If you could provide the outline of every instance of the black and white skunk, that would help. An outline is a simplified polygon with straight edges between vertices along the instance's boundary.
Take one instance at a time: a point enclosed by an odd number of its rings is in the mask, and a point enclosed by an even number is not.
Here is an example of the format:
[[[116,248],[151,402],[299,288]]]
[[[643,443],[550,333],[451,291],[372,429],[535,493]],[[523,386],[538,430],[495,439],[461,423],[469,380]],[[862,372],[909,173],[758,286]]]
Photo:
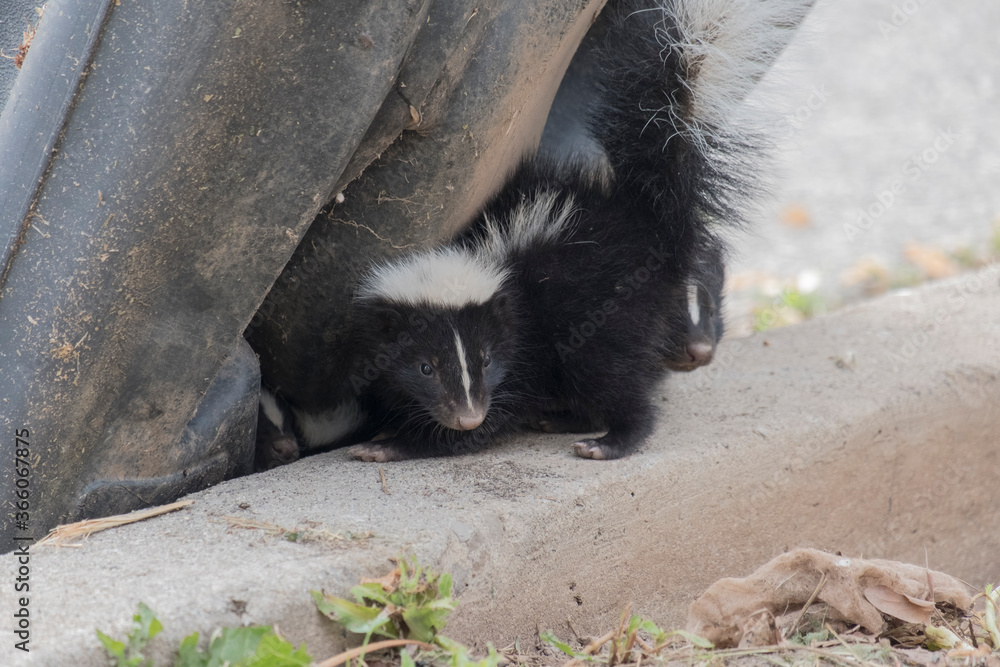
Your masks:
[[[257,446],[262,459],[281,462],[286,435],[296,435],[303,454],[311,454],[372,438],[381,433],[391,439],[354,447],[354,455],[381,461],[472,452],[516,430],[520,420],[511,417],[523,414],[533,390],[525,379],[543,370],[526,358],[520,346],[530,332],[509,282],[510,270],[483,253],[473,253],[453,246],[416,254],[372,270],[357,288],[351,338],[353,364],[346,376],[354,395],[326,413],[312,414],[285,407],[270,391],[262,390]]]
[[[611,459],[630,453],[652,432],[655,414],[650,396],[668,369],[689,370],[709,361],[723,329],[720,313],[725,247],[720,230],[741,224],[759,179],[760,144],[744,122],[745,97],[788,40],[810,0],[611,0],[601,35],[589,39],[588,65],[597,91],[585,115],[587,131],[601,157],[598,167],[586,159],[553,159],[540,155],[525,161],[463,234],[444,247],[420,252],[375,267],[358,288],[354,321],[355,364],[348,372],[357,396],[323,415],[295,414],[295,432],[310,453],[359,441],[348,451],[359,459],[383,461],[472,452],[529,425],[550,431],[607,432],[603,437],[576,441],[573,451],[584,458]]]
[[[517,422],[532,394],[529,378],[542,372],[526,349],[535,334],[512,280],[512,270],[486,253],[447,246],[378,267],[363,280],[357,292],[354,325],[361,354],[351,378],[361,408],[375,430],[391,432],[388,439],[353,447],[353,456],[380,461],[473,452],[516,430]]]

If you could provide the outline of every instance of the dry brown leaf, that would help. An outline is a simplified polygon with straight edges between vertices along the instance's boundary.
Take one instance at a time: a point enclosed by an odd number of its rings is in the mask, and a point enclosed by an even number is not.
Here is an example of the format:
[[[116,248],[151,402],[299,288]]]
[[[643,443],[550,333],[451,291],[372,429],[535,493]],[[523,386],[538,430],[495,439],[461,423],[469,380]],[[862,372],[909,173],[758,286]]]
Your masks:
[[[982,644],[978,648],[972,649],[956,649],[948,652],[948,658],[988,658],[992,656],[992,652],[989,646]]]
[[[741,628],[742,636],[739,643],[738,648],[752,648],[779,644],[779,637],[773,614],[767,610],[762,610],[761,612],[747,619]]]
[[[809,213],[805,206],[798,204],[793,204],[786,207],[781,213],[780,219],[783,224],[789,227],[796,228],[805,228],[810,226],[811,222]]]
[[[903,250],[908,261],[916,265],[928,278],[937,279],[951,276],[958,273],[958,269],[953,261],[943,252],[939,249],[914,243],[908,243]]]
[[[880,262],[873,258],[863,258],[844,272],[840,278],[841,285],[850,288],[857,288],[866,295],[874,295],[882,293],[888,290],[892,283],[892,278],[886,267]]]
[[[744,625],[750,617],[765,609],[774,614],[781,614],[806,605],[815,594],[815,602],[828,605],[830,619],[860,625],[873,634],[880,634],[885,627],[881,612],[863,595],[866,589],[883,587],[909,598],[908,602],[925,599],[931,592],[928,582],[932,584],[934,602],[948,602],[961,610],[971,607],[971,598],[961,582],[946,574],[929,571],[922,567],[893,561],[851,559],[811,549],[798,549],[777,557],[744,579],[727,578],[717,581],[690,606],[686,630],[706,638],[720,647],[738,646],[742,638]],[[825,578],[824,586],[818,585]]]
[[[906,663],[926,667],[933,667],[940,666],[942,663],[940,652],[932,651],[922,648],[907,648],[898,650],[898,653],[906,658]]]
[[[399,583],[401,574],[398,567],[383,577],[377,578],[361,578],[361,584],[374,583],[380,584],[385,592],[390,593],[396,590]]]
[[[886,586],[879,585],[869,587],[864,590],[864,597],[875,607],[882,612],[909,623],[930,624],[931,614],[934,608],[934,603],[899,593]]]

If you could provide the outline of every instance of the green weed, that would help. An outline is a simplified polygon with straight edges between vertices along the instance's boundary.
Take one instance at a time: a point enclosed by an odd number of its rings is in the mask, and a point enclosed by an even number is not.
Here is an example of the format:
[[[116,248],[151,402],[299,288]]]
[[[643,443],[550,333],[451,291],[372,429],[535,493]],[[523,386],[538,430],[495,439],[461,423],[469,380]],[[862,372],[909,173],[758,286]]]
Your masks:
[[[666,631],[652,622],[637,615],[629,616],[626,608],[617,629],[590,643],[581,650],[576,650],[568,643],[561,640],[550,631],[540,633],[539,638],[573,659],[581,662],[599,661],[610,666],[640,661],[646,659],[659,657],[664,648],[680,643],[694,648],[708,651],[713,648],[713,644],[704,638],[682,630]]]
[[[312,664],[312,659],[303,646],[296,650],[288,641],[276,634],[270,626],[253,626],[237,628],[223,628],[212,637],[206,652],[198,648],[199,636],[196,632],[182,639],[174,667],[302,667]],[[133,628],[124,641],[116,640],[98,630],[97,635],[109,656],[116,661],[116,667],[152,667],[153,663],[142,654],[148,642],[162,630],[162,625],[150,608],[140,601],[137,612],[133,617]]]
[[[804,320],[826,312],[826,305],[822,297],[817,292],[803,293],[795,289],[786,289],[779,296],[761,303],[753,309],[753,330],[759,332],[799,323]]]
[[[142,652],[149,641],[162,631],[162,625],[148,606],[140,602],[136,613],[133,617],[133,626],[125,641],[116,640],[98,630],[96,631],[98,638],[111,658],[116,660],[116,667],[139,667],[147,664]]]
[[[364,636],[362,646],[330,659],[338,664],[356,659],[362,664],[372,636],[386,637],[389,641],[371,644],[371,651],[386,648],[398,649],[409,644],[420,647],[419,659],[422,664],[447,665],[451,667],[497,667],[502,658],[491,645],[487,656],[480,660],[471,659],[467,647],[440,634],[450,613],[455,609],[451,574],[439,575],[423,567],[413,558],[399,557],[395,570],[381,579],[364,581],[351,589],[354,602],[312,590],[315,603],[320,612],[336,621],[349,631]],[[199,634],[194,633],[184,638],[179,647],[174,667],[303,667],[314,663],[303,645],[297,649],[268,625],[236,628],[224,628],[213,634],[206,649],[199,648]],[[98,630],[97,635],[109,656],[116,661],[116,667],[152,667],[152,662],[142,654],[146,646],[162,629],[162,625],[146,604],[140,603],[133,619],[133,629],[124,640],[116,640]],[[398,654],[402,667],[415,667],[414,657],[402,649]]]
[[[388,575],[376,580],[364,581],[350,590],[355,602],[316,591],[310,591],[319,611],[354,633],[364,635],[362,648],[367,647],[373,635],[421,643],[421,660],[435,664],[447,664],[453,667],[496,667],[501,659],[491,644],[487,658],[477,661],[469,659],[467,647],[439,634],[444,628],[448,615],[456,608],[451,593],[452,579],[450,574],[439,575],[420,566],[415,558],[398,557],[396,568]],[[408,652],[400,651],[401,667],[411,667],[414,661]],[[363,651],[358,659],[365,657]]]
[[[341,624],[349,631],[365,635],[366,643],[373,635],[396,639],[412,639],[431,644],[440,630],[444,628],[447,617],[455,607],[451,594],[452,579],[449,574],[439,575],[423,568],[413,558],[409,562],[401,557],[394,572],[379,580],[365,582],[353,587],[350,591],[356,602],[328,595],[319,591],[310,591],[320,612]]]

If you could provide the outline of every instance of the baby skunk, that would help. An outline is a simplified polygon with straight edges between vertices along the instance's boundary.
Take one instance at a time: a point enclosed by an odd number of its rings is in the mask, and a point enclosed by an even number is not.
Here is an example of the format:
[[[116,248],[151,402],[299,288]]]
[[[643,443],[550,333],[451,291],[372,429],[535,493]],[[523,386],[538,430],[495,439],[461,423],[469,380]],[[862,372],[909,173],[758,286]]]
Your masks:
[[[609,5],[607,27],[594,56],[601,69],[599,95],[590,119],[591,132],[609,159],[611,182],[583,166],[535,158],[524,163],[459,238],[447,246],[380,266],[361,282],[356,303],[357,342],[371,372],[358,385],[359,404],[375,430],[391,431],[388,438],[351,447],[353,457],[382,461],[474,451],[532,422],[550,431],[607,431],[603,437],[575,442],[574,453],[584,458],[611,459],[631,453],[652,431],[655,416],[651,395],[669,366],[705,363],[711,352],[688,343],[691,329],[707,328],[713,347],[719,319],[711,310],[721,296],[723,243],[714,227],[739,224],[757,176],[758,150],[753,134],[739,130],[738,107],[776,50],[783,46],[802,2],[767,3],[756,0],[622,0]],[[689,307],[692,284],[698,287],[697,316]],[[677,361],[681,345],[689,361]]]
[[[605,15],[584,39],[565,74],[554,101],[539,146],[539,154],[558,162],[583,163],[594,176],[604,182],[611,182],[615,177],[603,146],[594,135],[590,119],[594,112],[594,100],[601,86],[608,83],[601,78],[605,71],[595,56],[595,49],[601,49],[601,40],[607,21]],[[670,371],[688,372],[712,362],[718,342],[724,334],[722,311],[723,289],[725,276],[724,249],[717,245],[710,245],[696,253],[694,267],[689,279],[685,303],[678,303],[671,306],[673,324],[663,341],[663,362]],[[675,317],[682,312],[689,313],[686,318]]]
[[[393,433],[388,439],[352,447],[354,457],[382,461],[473,452],[516,429],[514,416],[523,412],[532,395],[532,379],[541,370],[533,364],[525,341],[536,337],[520,305],[523,300],[511,280],[511,270],[486,254],[457,247],[447,247],[410,256],[396,263],[379,266],[363,280],[357,292],[354,322],[355,338],[368,355],[360,355],[352,380],[360,406],[377,432],[387,429]]]

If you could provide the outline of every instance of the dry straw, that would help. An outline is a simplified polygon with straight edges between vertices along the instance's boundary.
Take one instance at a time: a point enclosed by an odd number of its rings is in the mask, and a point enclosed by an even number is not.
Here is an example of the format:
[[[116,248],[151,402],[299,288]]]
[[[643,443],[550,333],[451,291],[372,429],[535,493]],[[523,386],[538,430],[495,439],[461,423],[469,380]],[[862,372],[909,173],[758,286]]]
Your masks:
[[[175,511],[191,505],[194,501],[189,499],[126,514],[118,515],[96,519],[90,519],[58,526],[36,544],[39,546],[53,546],[78,548],[84,546],[74,540],[83,539],[94,533],[143,520],[156,516]]]

